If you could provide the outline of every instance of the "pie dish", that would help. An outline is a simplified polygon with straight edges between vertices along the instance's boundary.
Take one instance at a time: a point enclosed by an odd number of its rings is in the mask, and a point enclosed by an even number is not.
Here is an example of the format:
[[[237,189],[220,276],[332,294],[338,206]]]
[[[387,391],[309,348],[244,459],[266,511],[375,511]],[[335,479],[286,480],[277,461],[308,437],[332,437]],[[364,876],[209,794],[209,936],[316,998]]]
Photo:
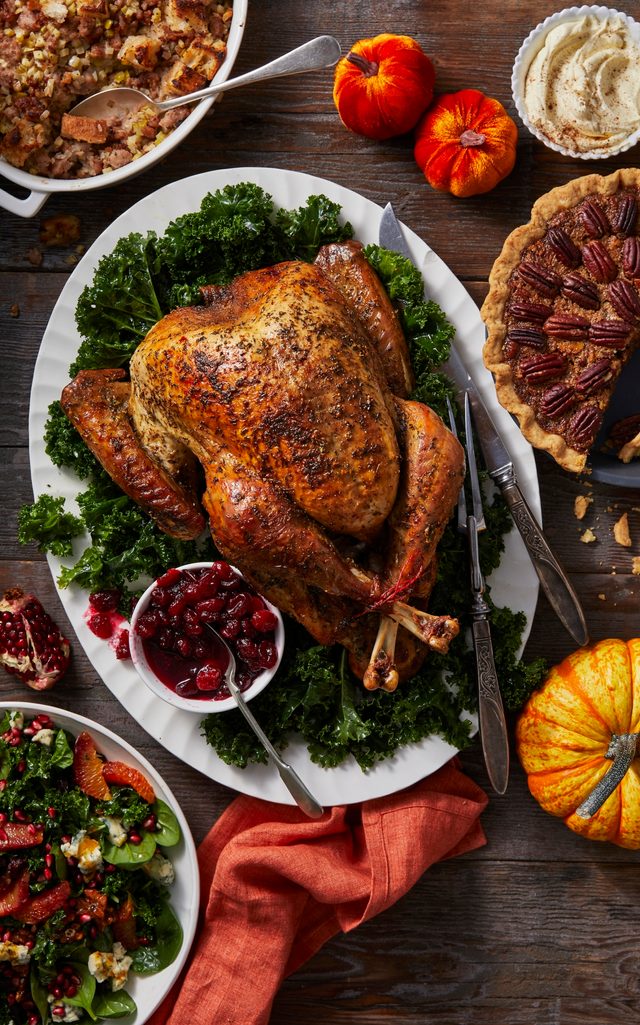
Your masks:
[[[517,417],[523,434],[532,445],[550,453],[564,469],[581,472],[601,426],[618,378],[640,341],[640,239],[638,235],[638,211],[640,203],[640,169],[622,169],[607,176],[587,175],[544,194],[534,205],[529,223],[514,230],[508,237],[490,275],[490,290],[481,312],[488,332],[483,361],[494,375],[498,399],[504,408]]]

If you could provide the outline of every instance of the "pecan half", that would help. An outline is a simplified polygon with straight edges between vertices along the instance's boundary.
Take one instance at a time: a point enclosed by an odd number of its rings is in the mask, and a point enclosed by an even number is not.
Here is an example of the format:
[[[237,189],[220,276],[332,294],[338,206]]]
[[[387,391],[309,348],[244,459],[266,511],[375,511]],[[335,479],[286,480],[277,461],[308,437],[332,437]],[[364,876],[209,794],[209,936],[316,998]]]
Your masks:
[[[504,342],[502,351],[504,358],[510,361],[516,360],[515,359],[520,350],[520,346],[513,340],[508,339]]]
[[[595,310],[599,308],[600,304],[599,294],[596,286],[578,273],[571,273],[564,276],[562,281],[561,294],[566,298],[587,309]]]
[[[529,384],[533,385],[540,384],[559,376],[565,371],[567,364],[566,357],[560,352],[550,352],[532,356],[522,360],[519,367],[522,378]]]
[[[624,271],[629,277],[636,278],[640,277],[640,240],[636,235],[625,239],[622,249],[622,264]]]
[[[595,240],[582,247],[582,258],[585,266],[596,280],[603,283],[612,281],[617,275],[617,268],[607,249],[601,241]]]
[[[573,388],[564,384],[555,384],[544,393],[541,399],[539,408],[541,413],[550,418],[558,417],[572,407],[578,400]]]
[[[559,275],[545,266],[541,264],[530,261],[523,261],[519,266],[518,271],[525,282],[542,294],[548,297],[553,297],[557,295],[560,289],[562,281]]]
[[[607,440],[612,446],[618,449],[627,444],[640,432],[640,414],[633,414],[625,418],[615,422],[610,429]]]
[[[589,405],[583,407],[576,412],[569,426],[569,439],[572,440],[575,446],[584,449],[588,448],[593,440],[600,423],[601,415],[598,407]]]
[[[591,325],[589,332],[589,341],[597,345],[618,349],[624,348],[631,331],[631,326],[623,320],[610,320],[594,321]]]
[[[593,238],[599,238],[609,232],[609,224],[606,216],[603,210],[596,202],[591,199],[586,199],[579,210],[579,218],[588,234]]]
[[[509,315],[520,320],[526,320],[542,324],[553,311],[552,307],[544,304],[536,303],[520,300],[512,303],[507,311]]]
[[[539,349],[544,348],[546,344],[546,338],[544,332],[534,327],[523,326],[519,327],[514,327],[509,330],[506,340],[508,342],[514,342],[519,345],[527,346]]]
[[[621,318],[633,324],[640,319],[640,296],[636,288],[629,282],[619,279],[610,284],[608,292],[610,301]]]
[[[573,268],[578,266],[581,260],[581,255],[579,249],[565,230],[559,227],[551,227],[547,233],[547,240],[553,252],[557,258],[569,268]]]
[[[555,313],[545,321],[544,327],[544,331],[549,335],[571,341],[582,341],[586,340],[589,330],[590,322],[587,318],[577,315],[561,313]]]
[[[606,384],[611,378],[613,374],[613,367],[610,360],[606,357],[596,361],[584,369],[578,376],[575,381],[575,387],[577,392],[584,397],[592,394]]]
[[[614,214],[612,218],[612,226],[616,232],[625,235],[630,235],[634,231],[637,214],[637,200],[631,193],[623,193],[620,197]]]

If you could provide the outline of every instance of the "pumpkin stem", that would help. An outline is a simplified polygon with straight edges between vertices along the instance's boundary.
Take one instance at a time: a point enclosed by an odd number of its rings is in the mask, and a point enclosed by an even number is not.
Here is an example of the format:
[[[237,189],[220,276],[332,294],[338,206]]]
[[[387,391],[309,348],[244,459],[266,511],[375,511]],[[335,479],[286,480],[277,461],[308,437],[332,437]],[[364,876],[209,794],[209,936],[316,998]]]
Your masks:
[[[373,77],[378,74],[379,64],[365,58],[361,55],[351,51],[347,54],[346,59],[353,64],[367,77]]]
[[[486,135],[475,132],[471,129],[466,129],[461,135],[459,139],[460,144],[464,147],[475,147],[483,145],[486,140]]]
[[[580,818],[587,819],[595,815],[621,782],[629,768],[636,754],[636,748],[640,734],[636,733],[628,734],[612,735],[611,741],[605,757],[613,759],[613,763],[591,792],[575,811]]]

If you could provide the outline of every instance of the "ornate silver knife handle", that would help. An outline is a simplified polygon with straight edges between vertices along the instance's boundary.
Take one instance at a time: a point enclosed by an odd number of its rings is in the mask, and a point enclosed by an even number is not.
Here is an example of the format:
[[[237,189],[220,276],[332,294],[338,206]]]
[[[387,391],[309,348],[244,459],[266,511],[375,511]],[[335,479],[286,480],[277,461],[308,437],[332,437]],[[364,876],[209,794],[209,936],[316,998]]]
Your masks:
[[[585,618],[577,595],[565,572],[548,545],[541,528],[527,504],[518,485],[513,467],[509,465],[491,472],[490,475],[499,486],[526,547],[537,575],[554,610],[577,643],[582,646],[588,644],[589,638]]]
[[[494,659],[489,623],[486,617],[489,609],[483,598],[473,603],[472,610],[473,621],[472,628],[477,669],[480,733],[486,769],[493,788],[498,794],[504,794],[507,788],[509,775],[509,751],[507,726]],[[486,612],[480,609],[480,604],[486,606]]]

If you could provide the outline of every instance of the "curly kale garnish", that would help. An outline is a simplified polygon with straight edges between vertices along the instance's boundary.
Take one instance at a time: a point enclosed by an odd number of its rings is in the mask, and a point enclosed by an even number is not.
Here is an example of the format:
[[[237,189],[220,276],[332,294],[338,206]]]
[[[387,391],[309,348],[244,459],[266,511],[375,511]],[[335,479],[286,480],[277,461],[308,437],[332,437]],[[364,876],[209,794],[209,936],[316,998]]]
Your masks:
[[[84,532],[84,525],[82,519],[64,510],[65,498],[43,494],[33,504],[23,506],[18,512],[18,539],[21,544],[37,542],[39,551],[48,551],[59,557],[72,555],[72,540]]]

